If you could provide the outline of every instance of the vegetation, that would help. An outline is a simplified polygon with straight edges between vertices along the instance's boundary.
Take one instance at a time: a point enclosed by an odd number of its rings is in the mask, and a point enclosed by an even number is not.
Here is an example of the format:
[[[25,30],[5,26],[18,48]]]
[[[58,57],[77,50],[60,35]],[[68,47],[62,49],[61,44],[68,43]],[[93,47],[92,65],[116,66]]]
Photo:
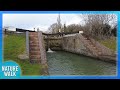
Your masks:
[[[100,40],[99,41],[100,43],[109,48],[115,51],[116,51],[117,44],[116,40],[117,42],[116,38],[110,38],[112,39]]]
[[[82,30],[84,33],[84,35],[88,36],[97,40],[102,44],[111,49],[115,51],[116,51],[116,44],[117,28],[117,20],[116,15],[112,14],[81,14],[80,16],[82,19],[84,23],[84,25],[82,26],[79,24],[73,24],[66,26],[66,24],[63,25],[59,22],[61,21],[60,18],[60,14],[57,20],[57,23],[52,24],[49,29],[50,32],[53,33],[58,33],[60,28],[61,32],[77,32]],[[109,24],[112,23],[112,26]]]
[[[87,15],[82,15],[83,20],[85,23],[84,27],[85,27],[84,31],[87,35],[92,37],[96,39],[108,39],[112,36],[113,32],[112,31],[112,27],[110,26],[114,26],[117,25],[117,20],[116,15],[112,14],[85,14]]]
[[[28,60],[24,60],[24,61],[19,59],[18,56],[19,55],[25,53],[25,44],[26,46],[25,41],[25,35],[18,35],[13,34],[9,35],[5,35],[4,40],[4,61],[6,61],[10,60],[14,61],[20,65],[22,71],[22,75],[40,75],[41,73],[40,74],[41,68],[40,64],[33,64],[29,63],[29,61]]]

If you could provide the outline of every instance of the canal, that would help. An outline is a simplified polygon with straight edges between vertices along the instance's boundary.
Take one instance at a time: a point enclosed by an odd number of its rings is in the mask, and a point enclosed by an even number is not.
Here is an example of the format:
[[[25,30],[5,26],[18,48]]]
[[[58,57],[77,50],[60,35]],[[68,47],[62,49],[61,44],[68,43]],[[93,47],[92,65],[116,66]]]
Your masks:
[[[88,57],[80,55],[73,54],[68,52],[60,51],[55,51],[53,52],[47,52],[47,56],[48,64],[49,69],[48,70],[50,75],[116,75],[116,65],[111,63],[106,62],[98,60]]]

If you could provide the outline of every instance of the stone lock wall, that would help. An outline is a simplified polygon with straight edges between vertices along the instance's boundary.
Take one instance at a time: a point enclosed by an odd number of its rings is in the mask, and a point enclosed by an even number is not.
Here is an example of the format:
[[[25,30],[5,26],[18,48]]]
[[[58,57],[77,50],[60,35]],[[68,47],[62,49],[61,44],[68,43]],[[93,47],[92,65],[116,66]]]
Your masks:
[[[77,35],[64,37],[63,36],[62,45],[63,50],[75,53],[80,54],[82,54],[88,56],[92,56],[92,54],[89,50],[89,48],[88,50],[83,42],[83,39],[82,38],[79,34],[75,34]]]
[[[62,50],[62,38],[55,38],[51,39],[53,38],[49,39],[45,39],[44,37],[45,48],[47,51],[48,47],[51,49],[52,50]],[[48,46],[48,45],[49,45],[49,46]]]
[[[47,47],[47,39],[44,38],[46,50],[47,50],[48,46],[50,46],[48,47],[52,49],[50,50],[61,50],[70,52],[83,55],[88,56],[95,58],[96,58],[106,61],[112,62],[116,62],[116,56],[115,52],[114,52],[108,48],[98,42],[91,38],[87,38],[87,37],[79,33],[75,34],[69,35],[63,35],[63,37],[57,38],[54,37],[53,39],[49,39],[49,44]]]
[[[81,34],[75,34],[77,35],[69,36],[64,36],[62,40],[62,49],[69,52],[80,54],[87,56],[94,57],[92,58],[97,58],[105,61],[112,62],[116,62],[116,56],[115,52],[106,47],[93,39],[86,40],[84,36]]]
[[[115,54],[116,53],[112,50],[99,43],[100,42],[93,40],[95,39],[90,38],[91,42],[100,50],[101,50],[102,54],[105,55],[110,55],[114,56]]]

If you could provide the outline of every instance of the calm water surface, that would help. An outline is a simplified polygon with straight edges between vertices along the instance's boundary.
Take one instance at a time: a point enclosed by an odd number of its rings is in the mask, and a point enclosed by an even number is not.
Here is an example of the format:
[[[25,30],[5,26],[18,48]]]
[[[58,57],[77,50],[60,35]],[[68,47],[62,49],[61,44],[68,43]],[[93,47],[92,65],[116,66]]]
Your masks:
[[[52,75],[116,75],[116,65],[111,63],[106,62],[98,60],[83,56],[70,53],[62,51],[56,51],[52,53],[47,53],[47,57],[49,69],[49,74]]]

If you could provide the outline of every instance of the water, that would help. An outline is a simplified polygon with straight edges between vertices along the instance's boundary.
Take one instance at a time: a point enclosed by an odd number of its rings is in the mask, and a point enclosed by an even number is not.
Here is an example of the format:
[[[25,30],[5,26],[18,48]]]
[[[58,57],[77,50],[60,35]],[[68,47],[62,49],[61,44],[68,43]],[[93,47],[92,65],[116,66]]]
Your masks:
[[[49,47],[47,52],[50,52],[51,53],[55,51],[52,51]]]
[[[52,53],[47,53],[48,67],[49,67],[48,71],[49,69],[49,74],[52,75],[116,75],[116,65],[111,63],[106,62],[98,60],[83,56],[70,53],[62,51],[56,51]]]

